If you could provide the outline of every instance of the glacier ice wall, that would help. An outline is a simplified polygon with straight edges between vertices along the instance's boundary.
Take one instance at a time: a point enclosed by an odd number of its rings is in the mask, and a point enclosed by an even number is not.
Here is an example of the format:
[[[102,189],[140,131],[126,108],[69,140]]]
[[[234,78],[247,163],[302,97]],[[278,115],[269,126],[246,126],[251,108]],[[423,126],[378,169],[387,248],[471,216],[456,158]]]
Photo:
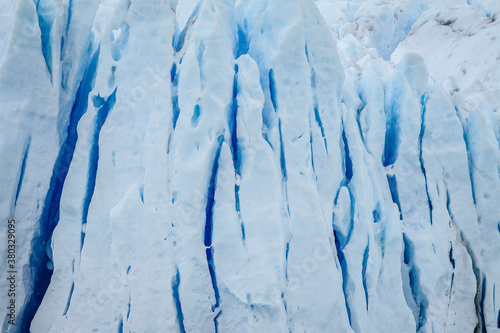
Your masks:
[[[385,1],[239,0],[108,0],[6,0],[0,4],[0,56],[1,178],[4,190],[0,200],[2,220],[17,219],[18,315],[16,326],[9,325],[6,307],[1,306],[2,332],[493,332],[500,331],[500,296],[495,284],[500,281],[500,143],[499,88],[500,6],[493,1]],[[7,290],[6,269],[0,273],[0,289]],[[6,224],[1,223],[0,243],[6,244]],[[0,247],[0,256],[6,257],[7,247]]]

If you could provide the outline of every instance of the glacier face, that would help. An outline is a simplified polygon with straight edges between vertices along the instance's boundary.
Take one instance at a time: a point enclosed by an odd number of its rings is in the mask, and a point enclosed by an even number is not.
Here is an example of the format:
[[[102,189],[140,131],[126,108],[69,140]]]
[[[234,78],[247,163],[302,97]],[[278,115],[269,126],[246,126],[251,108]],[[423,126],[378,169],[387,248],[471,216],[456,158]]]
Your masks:
[[[495,284],[500,281],[500,139],[499,92],[500,6],[494,0],[440,1],[224,0],[86,0],[7,0],[0,4],[0,29],[1,177],[4,193],[0,198],[2,220],[16,219],[18,281],[16,297],[18,315],[16,326],[9,325],[6,306],[0,308],[3,332],[459,332],[500,332],[500,296]],[[1,291],[7,290],[6,268],[0,272]],[[7,224],[1,223],[0,243],[6,244]],[[2,246],[0,256],[7,257],[7,247]]]

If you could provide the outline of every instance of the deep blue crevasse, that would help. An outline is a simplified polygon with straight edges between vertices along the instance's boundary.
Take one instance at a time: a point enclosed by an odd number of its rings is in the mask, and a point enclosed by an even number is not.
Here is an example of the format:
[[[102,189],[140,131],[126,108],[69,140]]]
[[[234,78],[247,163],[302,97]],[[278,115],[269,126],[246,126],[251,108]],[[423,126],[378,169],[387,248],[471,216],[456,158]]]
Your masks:
[[[118,333],[123,333],[123,319],[121,316],[120,321],[118,327]]]
[[[282,181],[285,182],[288,180],[286,164],[286,160],[285,153],[283,138],[282,131],[281,119],[280,118],[278,123],[279,129],[280,149],[280,164],[282,175]]]
[[[30,262],[32,283],[32,294],[27,298],[28,300],[20,317],[20,324],[19,328],[21,332],[29,332],[29,328],[36,312],[40,305],[50,282],[53,272],[47,268],[47,263],[51,261],[46,252],[46,248],[50,244],[50,240],[53,232],[59,221],[59,207],[63,186],[73,157],[76,144],[78,137],[77,130],[77,126],[81,118],[87,109],[88,96],[93,87],[100,50],[99,47],[92,57],[77,92],[70,116],[66,139],[61,148],[57,159],[55,163],[49,189],[45,200],[43,209],[40,220],[40,227],[39,234],[32,239],[31,246]]]
[[[64,317],[67,313],[69,309],[71,302],[72,297],[74,290],[74,283],[73,281],[68,299],[67,304],[64,311],[63,315]]]
[[[181,333],[185,333],[186,331],[184,325],[184,319],[179,293],[179,286],[181,281],[180,276],[180,274],[178,269],[176,266],[176,274],[172,279],[171,285],[172,291],[172,295],[174,299],[178,322],[179,322],[179,328]]]
[[[343,247],[340,243],[340,241],[336,231],[334,229],[334,234],[336,250],[337,257],[339,261],[339,265],[340,264],[343,277],[342,281],[343,293],[344,295],[346,308],[349,320],[350,325],[352,324],[351,319],[351,312],[349,304],[346,295],[347,283],[346,283],[348,276],[347,268],[344,255],[342,251]]]
[[[98,108],[94,131],[92,146],[90,150],[89,165],[87,185],[83,208],[82,224],[86,224],[90,205],[94,192],[95,188],[99,156],[99,139],[101,130],[108,116],[111,109],[113,108],[116,101],[116,93],[117,89],[116,87],[112,94],[106,99],[96,95],[93,99],[94,108]],[[85,234],[82,230],[81,235],[81,241],[80,250],[83,246]]]
[[[368,237],[366,248],[365,246],[365,248],[363,256],[362,267],[362,275],[363,285],[365,296],[366,305],[366,309],[368,312],[369,301],[367,285],[367,281],[366,274],[368,264],[369,250],[370,241]]]
[[[399,114],[401,106],[400,103],[401,93],[398,89],[394,89],[392,97],[390,102],[390,106],[386,106],[386,129],[384,149],[383,160],[383,165],[386,166],[394,164],[397,159],[398,152],[399,146],[400,126],[399,121]]]
[[[240,149],[238,145],[238,136],[237,132],[238,126],[237,118],[238,114],[238,100],[237,102],[238,90],[237,77],[239,68],[236,64],[234,70],[235,73],[233,81],[233,89],[232,100],[230,109],[229,122],[229,127],[231,135],[231,149],[235,173],[238,177],[241,173],[240,168],[241,160],[241,153]],[[242,238],[243,243],[245,244],[245,227],[243,221],[241,221],[240,204],[240,199],[239,192],[240,186],[235,183],[235,208],[239,218],[240,222]]]
[[[345,172],[346,182],[349,183],[353,176],[353,165],[352,160],[350,156],[350,153],[347,139],[345,134],[345,130],[343,130],[342,135],[343,144],[344,148],[345,166]]]
[[[270,96],[273,107],[275,112],[279,111],[278,110],[277,101],[277,91],[276,87],[274,70],[270,68],[269,72],[268,77],[269,75],[269,82]]]
[[[233,83],[232,100],[230,114],[229,125],[231,133],[231,146],[233,161],[234,166],[236,174],[240,174],[240,156],[241,154],[238,147],[237,128],[238,103],[237,100],[238,91],[237,78],[239,68],[237,64],[234,69],[235,73]]]
[[[222,133],[218,138],[218,145],[214,160],[212,167],[211,176],[209,183],[206,208],[206,219],[204,239],[204,244],[206,247],[206,255],[208,266],[215,297],[215,304],[212,308],[212,311],[219,307],[220,298],[215,271],[215,268],[213,256],[212,240],[213,230],[213,211],[215,200],[216,181],[219,165],[219,160],[222,144],[224,140],[224,136]],[[216,316],[214,320],[215,325],[217,325]]]
[[[397,204],[400,214],[400,218],[402,221],[403,217],[402,210],[399,197],[399,194],[397,182],[396,175],[387,175],[387,178],[390,191],[392,199],[393,202]]]
[[[455,260],[453,256],[453,246],[451,242],[450,243],[449,260],[452,265],[453,269],[455,269]]]

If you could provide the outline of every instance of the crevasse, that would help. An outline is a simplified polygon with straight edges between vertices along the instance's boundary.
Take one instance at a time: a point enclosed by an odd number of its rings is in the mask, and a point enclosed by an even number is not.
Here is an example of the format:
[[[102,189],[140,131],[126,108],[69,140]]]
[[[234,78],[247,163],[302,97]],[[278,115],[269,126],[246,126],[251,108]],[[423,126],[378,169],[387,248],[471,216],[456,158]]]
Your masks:
[[[409,0],[391,4],[383,1],[191,0],[64,1],[46,0],[16,0],[0,8],[8,23],[0,26],[0,36],[7,36],[0,61],[0,133],[6,133],[0,142],[3,219],[18,220],[18,326],[8,325],[6,307],[0,308],[3,332],[135,332],[494,332],[500,329],[499,261],[500,239],[500,135],[498,61],[496,53],[500,34],[496,20],[500,7],[486,0],[459,3]],[[5,269],[0,272],[0,287],[6,287]]]

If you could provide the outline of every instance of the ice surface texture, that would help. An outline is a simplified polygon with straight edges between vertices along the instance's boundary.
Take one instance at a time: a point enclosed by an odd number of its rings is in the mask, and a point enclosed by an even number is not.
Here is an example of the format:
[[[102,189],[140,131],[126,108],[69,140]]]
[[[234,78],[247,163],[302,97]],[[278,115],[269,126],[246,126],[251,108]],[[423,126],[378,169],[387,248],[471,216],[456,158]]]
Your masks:
[[[2,220],[17,219],[18,290],[18,325],[8,325],[5,306],[0,307],[1,332],[479,332],[500,332],[500,208],[500,5],[495,1],[420,1],[231,0],[4,0],[0,5],[0,176],[3,192],[0,201]],[[6,269],[0,271],[0,290],[7,290]],[[6,244],[6,222],[0,225],[0,244]],[[0,256],[6,258],[7,247],[1,246]]]

